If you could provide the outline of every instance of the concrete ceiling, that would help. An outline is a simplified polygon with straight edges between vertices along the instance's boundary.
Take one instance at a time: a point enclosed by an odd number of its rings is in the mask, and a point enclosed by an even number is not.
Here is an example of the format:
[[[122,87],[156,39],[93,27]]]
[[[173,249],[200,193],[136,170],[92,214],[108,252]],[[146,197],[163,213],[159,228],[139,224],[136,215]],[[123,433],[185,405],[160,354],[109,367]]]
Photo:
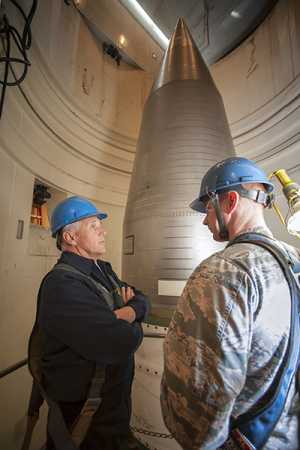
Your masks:
[[[183,17],[188,25],[191,32],[206,62],[210,64],[217,61],[237,46],[262,22],[278,0],[138,0],[139,3],[165,35],[169,38],[174,30],[177,21],[179,17]]]

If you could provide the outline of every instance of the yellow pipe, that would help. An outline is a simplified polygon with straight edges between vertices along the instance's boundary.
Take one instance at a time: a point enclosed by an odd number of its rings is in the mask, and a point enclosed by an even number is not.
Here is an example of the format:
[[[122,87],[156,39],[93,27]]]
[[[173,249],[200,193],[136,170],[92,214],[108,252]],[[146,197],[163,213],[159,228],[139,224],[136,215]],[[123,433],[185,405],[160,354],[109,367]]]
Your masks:
[[[289,185],[294,183],[288,175],[286,171],[287,170],[282,169],[278,169],[280,170],[277,170],[273,173],[278,179],[279,180],[283,187],[287,187]]]
[[[274,201],[272,205],[272,206],[275,211],[277,214],[279,218],[282,223],[282,224],[286,226],[286,223],[284,218],[279,208],[275,203]]]

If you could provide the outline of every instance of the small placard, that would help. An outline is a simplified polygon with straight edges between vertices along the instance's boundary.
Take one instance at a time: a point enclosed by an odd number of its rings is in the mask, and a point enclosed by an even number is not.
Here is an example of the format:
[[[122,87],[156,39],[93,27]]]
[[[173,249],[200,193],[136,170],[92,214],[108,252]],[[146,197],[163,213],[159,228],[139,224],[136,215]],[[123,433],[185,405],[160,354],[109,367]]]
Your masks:
[[[24,220],[18,220],[17,227],[16,239],[21,239],[23,238],[24,224]]]
[[[130,236],[126,236],[124,240],[124,245],[123,254],[126,255],[134,255],[134,235],[128,235]]]
[[[158,280],[158,295],[165,296],[171,296],[180,297],[185,286],[186,282],[186,280]]]

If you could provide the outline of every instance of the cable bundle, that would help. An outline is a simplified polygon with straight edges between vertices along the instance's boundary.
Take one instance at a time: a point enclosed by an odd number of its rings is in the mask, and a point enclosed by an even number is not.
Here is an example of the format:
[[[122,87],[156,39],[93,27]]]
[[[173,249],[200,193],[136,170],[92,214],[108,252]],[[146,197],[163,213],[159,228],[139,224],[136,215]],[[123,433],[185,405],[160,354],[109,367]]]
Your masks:
[[[0,38],[4,55],[0,57],[0,63],[4,63],[3,77],[0,81],[2,88],[0,102],[0,117],[1,119],[5,94],[7,86],[17,86],[25,79],[30,63],[27,57],[27,52],[31,46],[32,40],[30,26],[36,10],[38,2],[38,0],[33,0],[29,14],[27,17],[21,6],[17,2],[16,0],[9,0],[19,12],[25,21],[22,34],[9,22],[8,17],[4,13],[0,27]],[[15,63],[24,66],[21,74],[17,76],[13,66]],[[15,43],[15,50],[19,52],[18,56],[12,55],[12,43]],[[12,72],[13,79],[9,81],[9,73]]]

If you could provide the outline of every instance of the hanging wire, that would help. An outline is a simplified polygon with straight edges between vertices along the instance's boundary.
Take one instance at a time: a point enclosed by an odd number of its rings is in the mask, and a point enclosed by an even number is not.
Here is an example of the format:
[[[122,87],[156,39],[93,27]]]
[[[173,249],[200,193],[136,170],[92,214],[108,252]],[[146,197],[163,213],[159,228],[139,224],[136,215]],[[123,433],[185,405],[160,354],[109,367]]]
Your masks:
[[[4,64],[3,76],[0,80],[0,84],[2,87],[0,101],[0,119],[2,114],[6,89],[9,86],[17,86],[24,80],[27,74],[30,63],[27,57],[27,52],[31,46],[32,38],[30,26],[37,8],[38,0],[33,0],[28,16],[27,17],[23,9],[16,0],[8,0],[11,2],[21,15],[24,21],[24,27],[21,34],[10,22],[6,14],[4,14],[0,27],[0,38],[2,46],[3,54],[0,58],[0,66]],[[17,76],[13,66],[17,64],[22,67],[23,66],[21,73]],[[15,44],[14,49],[19,54],[16,56],[12,54],[12,43]],[[13,76],[11,81],[9,77],[10,72]]]

